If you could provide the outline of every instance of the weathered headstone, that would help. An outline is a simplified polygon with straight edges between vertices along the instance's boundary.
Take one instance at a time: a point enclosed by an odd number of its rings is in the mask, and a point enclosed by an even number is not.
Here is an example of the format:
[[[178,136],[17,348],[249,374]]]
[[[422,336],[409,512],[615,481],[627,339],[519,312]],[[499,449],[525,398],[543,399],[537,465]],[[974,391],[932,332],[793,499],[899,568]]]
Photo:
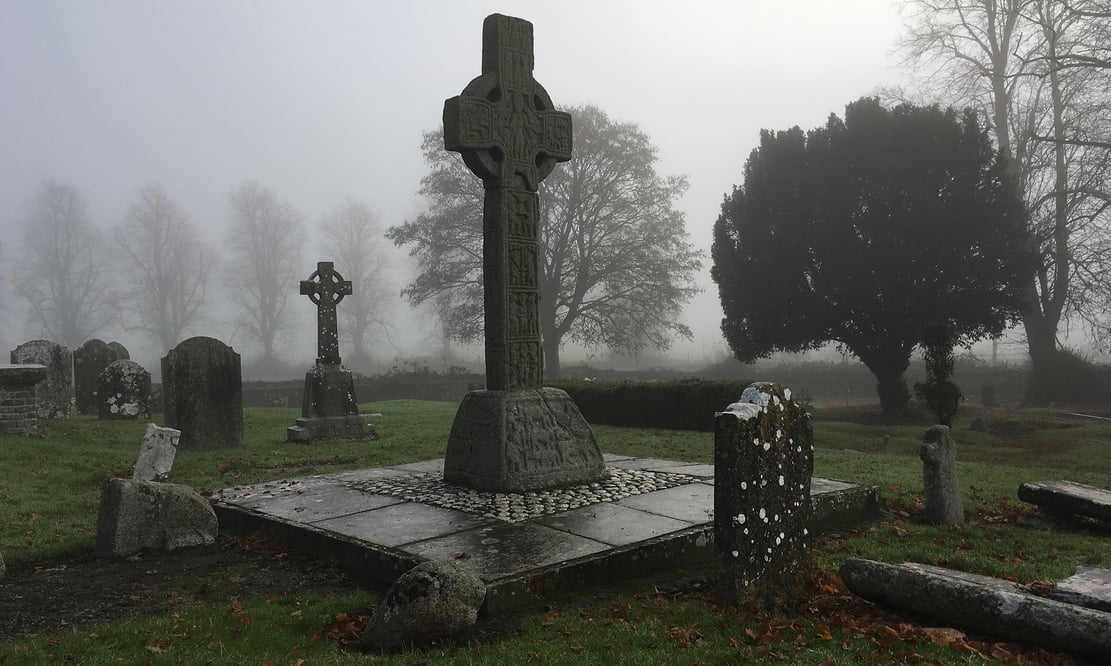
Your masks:
[[[1111,490],[1065,480],[1056,481],[1029,482],[1021,485],[1018,491],[1018,496],[1022,501],[1036,505],[1045,512],[1057,516],[1083,516],[1111,522]]]
[[[243,443],[243,405],[240,355],[227,345],[213,338],[200,336],[187,339],[168,352],[161,362],[163,411],[165,424],[182,432],[178,447],[184,449],[212,449],[241,447]]]
[[[595,481],[606,474],[594,434],[569,396],[561,390],[543,387],[543,361],[538,314],[539,201],[537,187],[557,163],[571,159],[571,115],[555,110],[549,95],[533,77],[533,24],[521,19],[495,14],[486,17],[483,27],[482,74],[467,85],[461,95],[447,100],[443,111],[445,149],[460,152],[468,168],[483,181],[485,189],[483,216],[483,273],[485,320],[485,355],[487,390],[468,393],[460,406],[450,434],[444,472],[444,480],[484,490],[522,492]]]
[[[317,307],[318,355],[314,368],[306,373],[301,416],[287,431],[287,441],[306,443],[314,441],[378,439],[376,430],[359,414],[353,378],[349,370],[342,365],[339,350],[336,306],[344,297],[352,293],[352,282],[343,280],[331,262],[318,262],[317,270],[300,283],[300,294],[308,296]]]
[[[37,419],[65,420],[70,418],[73,398],[73,354],[65,346],[46,340],[35,340],[21,344],[9,353],[12,364],[38,364],[47,367],[47,378],[36,385],[35,390],[37,406],[36,415]]]
[[[99,376],[108,365],[117,360],[115,353],[100,339],[90,339],[73,351],[74,382],[75,400],[77,412],[83,415],[97,415],[99,411],[99,405],[96,397],[97,393]]]
[[[361,637],[362,646],[372,650],[387,651],[421,645],[456,634],[476,624],[478,612],[486,596],[485,585],[476,573],[463,564],[453,560],[441,560],[422,563],[399,577],[383,597]]]
[[[94,552],[99,557],[127,557],[144,549],[169,550],[190,546],[214,544],[218,529],[218,522],[211,504],[189,487],[178,484],[115,478],[108,478],[102,485]]]
[[[715,549],[720,566],[718,592],[725,603],[766,608],[790,607],[799,600],[812,574],[811,537],[808,529],[811,513],[811,478],[813,470],[813,430],[809,415],[792,399],[790,390],[780,385],[760,382],[745,388],[740,399],[715,417],[714,453],[715,467],[714,500],[714,527]]]
[[[130,360],[130,356],[129,352],[123,344],[117,341],[107,342],[107,346],[114,356],[114,360]]]
[[[97,391],[98,417],[102,419],[125,420],[147,419],[150,415],[151,385],[150,374],[138,363],[128,360],[113,361],[106,367],[98,378]]]
[[[180,431],[172,428],[163,428],[152,423],[147,426],[132,474],[132,479],[142,481],[165,481],[171,471],[179,444]]]
[[[37,364],[2,364],[0,368],[0,434],[7,434],[27,436],[37,435],[37,422],[36,418],[37,406],[35,388],[38,383],[44,380],[47,375],[47,367]]]
[[[1106,659],[1111,653],[1111,614],[1053,600],[1027,593],[1008,581],[916,563],[891,564],[868,560],[850,558],[841,564],[840,575],[849,591],[873,602],[913,613],[944,625],[969,629],[992,636],[1084,656]]]
[[[924,522],[937,525],[952,524],[963,524],[965,519],[956,468],[955,453],[955,445],[951,437],[949,426],[935,425],[926,430],[920,450],[920,456],[923,462],[924,511],[922,517]]]

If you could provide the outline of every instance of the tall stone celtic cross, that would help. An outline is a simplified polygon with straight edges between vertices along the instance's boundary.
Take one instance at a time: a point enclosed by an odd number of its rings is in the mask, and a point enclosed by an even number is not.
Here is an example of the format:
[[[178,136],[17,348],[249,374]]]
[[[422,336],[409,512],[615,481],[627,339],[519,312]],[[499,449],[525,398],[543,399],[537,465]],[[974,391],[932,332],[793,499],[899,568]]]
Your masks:
[[[343,281],[342,276],[334,270],[334,262],[318,262],[317,270],[310,275],[308,279],[300,281],[300,294],[308,296],[313,303],[317,305],[318,341],[318,353],[317,364],[337,364],[341,363],[338,341],[337,305],[345,296],[353,293],[351,281]]]
[[[469,169],[483,180],[485,191],[483,221],[483,268],[487,389],[508,390],[539,388],[543,385],[543,360],[540,336],[538,274],[539,228],[538,185],[558,163],[571,159],[572,131],[570,114],[556,111],[546,91],[533,77],[533,24],[521,19],[495,14],[486,17],[483,28],[482,74],[470,82],[459,96],[446,100],[444,110],[445,149],[460,153]]]

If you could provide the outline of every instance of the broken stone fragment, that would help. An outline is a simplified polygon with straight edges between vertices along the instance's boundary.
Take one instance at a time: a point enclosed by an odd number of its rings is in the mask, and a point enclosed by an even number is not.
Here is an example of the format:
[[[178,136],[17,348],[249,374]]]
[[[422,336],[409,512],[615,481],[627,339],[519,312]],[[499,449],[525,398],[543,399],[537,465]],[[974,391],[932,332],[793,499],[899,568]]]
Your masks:
[[[210,503],[189,487],[177,484],[114,478],[106,479],[102,487],[94,550],[97,557],[126,557],[146,549],[170,551],[182,547],[214,544],[218,529],[217,519]]]
[[[486,597],[486,586],[472,569],[454,560],[442,560],[422,563],[399,577],[383,597],[362,635],[361,641],[364,648],[376,651],[387,651],[423,645],[464,631],[477,623],[478,612]]]

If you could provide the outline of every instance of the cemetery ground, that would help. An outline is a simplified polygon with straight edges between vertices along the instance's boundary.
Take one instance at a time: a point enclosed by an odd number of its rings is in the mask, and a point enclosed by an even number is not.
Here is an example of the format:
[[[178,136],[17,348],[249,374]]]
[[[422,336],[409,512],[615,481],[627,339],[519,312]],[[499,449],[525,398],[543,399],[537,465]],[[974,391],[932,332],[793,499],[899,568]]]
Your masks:
[[[873,407],[815,409],[815,475],[878,485],[886,514],[882,522],[822,538],[816,545],[818,571],[805,602],[792,614],[761,614],[719,607],[712,599],[709,570],[677,571],[580,590],[532,610],[486,618],[470,634],[430,649],[373,657],[354,651],[353,642],[380,594],[361,585],[359,576],[294,552],[260,535],[222,535],[216,546],[140,556],[119,562],[97,561],[91,556],[101,481],[108,476],[129,476],[145,424],[77,417],[67,422],[40,422],[39,438],[0,437],[0,548],[9,571],[0,582],[0,664],[85,663],[171,664],[558,663],[702,664],[771,661],[787,663],[1074,663],[1061,655],[919,622],[909,615],[883,610],[848,593],[834,573],[846,557],[919,562],[1014,580],[1036,592],[1071,574],[1077,564],[1111,567],[1111,532],[1093,521],[1054,527],[1016,497],[1022,482],[1063,478],[1111,488],[1111,421],[1070,416],[1058,411],[963,408],[955,424],[960,482],[969,523],[961,527],[930,527],[915,521],[921,506],[920,442],[929,418],[900,425],[877,424]],[[246,409],[243,449],[179,452],[170,480],[207,491],[251,482],[442,457],[456,403],[391,401],[362,405],[374,413],[381,441],[298,445],[285,443],[285,431],[297,409]],[[712,463],[713,433],[596,426],[603,452]]]

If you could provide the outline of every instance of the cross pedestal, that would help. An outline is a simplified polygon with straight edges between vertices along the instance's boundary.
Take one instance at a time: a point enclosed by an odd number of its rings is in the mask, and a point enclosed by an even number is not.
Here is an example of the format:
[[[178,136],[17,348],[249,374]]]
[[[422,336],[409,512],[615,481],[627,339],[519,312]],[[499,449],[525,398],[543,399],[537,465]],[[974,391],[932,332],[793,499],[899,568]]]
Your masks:
[[[595,481],[607,474],[595,437],[571,398],[559,389],[543,387],[543,360],[538,316],[539,206],[537,187],[557,163],[571,159],[571,116],[555,109],[546,91],[533,77],[533,24],[520,19],[494,14],[486,18],[483,28],[482,74],[469,83],[461,95],[445,101],[444,118],[445,149],[460,152],[469,169],[483,180],[485,191],[483,221],[483,271],[487,391],[469,392],[460,406],[448,441],[444,480],[484,490],[522,492]]]
[[[302,405],[302,416],[287,431],[287,441],[305,443],[316,441],[378,439],[375,427],[359,414],[353,378],[349,370],[342,365],[338,349],[338,328],[336,307],[343,297],[352,293],[352,284],[335,271],[332,262],[318,262],[318,268],[309,278],[300,282],[300,294],[308,296],[317,307],[318,333],[318,356],[314,368],[306,373]]]

